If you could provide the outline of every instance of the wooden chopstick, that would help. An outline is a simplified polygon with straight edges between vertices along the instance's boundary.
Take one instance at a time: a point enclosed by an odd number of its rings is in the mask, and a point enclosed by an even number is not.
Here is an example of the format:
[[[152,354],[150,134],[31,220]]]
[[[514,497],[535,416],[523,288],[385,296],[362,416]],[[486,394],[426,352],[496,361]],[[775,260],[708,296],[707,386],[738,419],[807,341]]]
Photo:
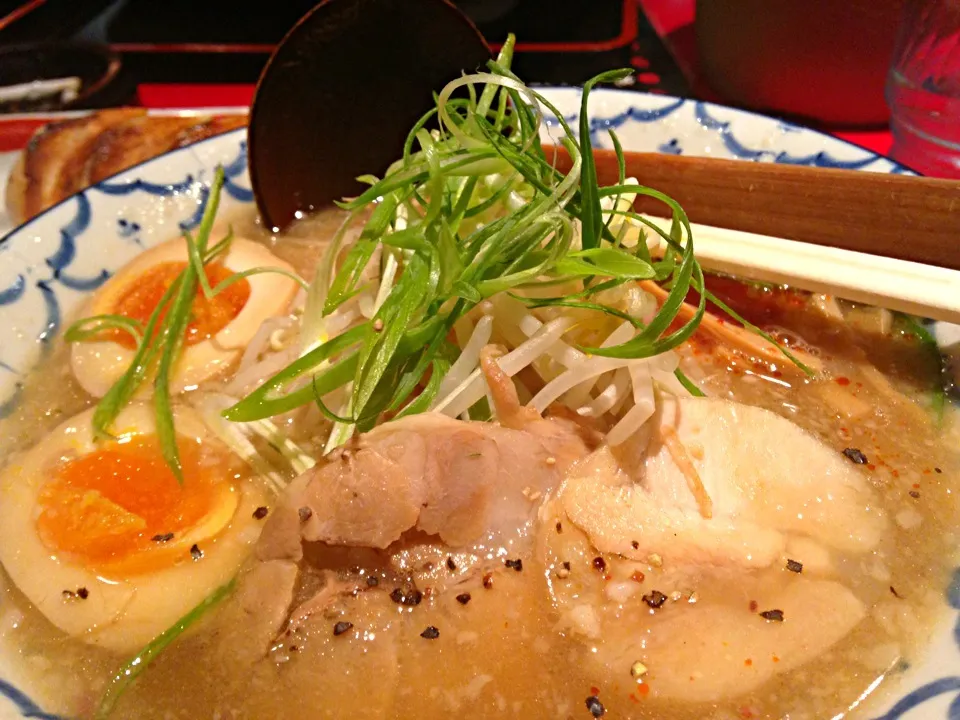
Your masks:
[[[625,153],[627,177],[636,177],[641,184],[660,190],[680,202],[692,222],[960,270],[960,181],[880,173],[646,153]],[[618,178],[618,164],[613,150],[597,150],[594,154],[600,184],[614,185]],[[637,204],[638,210],[663,216],[666,206],[643,197]],[[569,169],[569,158],[562,151],[557,154],[559,169]]]
[[[783,284],[928,318],[960,324],[960,271],[843,249],[817,245],[694,223],[692,227],[696,255],[703,268],[764,282]],[[670,221],[648,215],[649,220],[669,232]]]

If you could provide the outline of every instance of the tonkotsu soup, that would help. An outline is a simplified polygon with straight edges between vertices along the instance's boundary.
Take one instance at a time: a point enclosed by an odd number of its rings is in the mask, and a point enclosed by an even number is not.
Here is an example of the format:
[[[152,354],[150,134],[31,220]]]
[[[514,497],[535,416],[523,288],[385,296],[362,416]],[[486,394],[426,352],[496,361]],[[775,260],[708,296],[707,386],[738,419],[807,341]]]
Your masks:
[[[635,195],[650,192],[631,178],[609,189],[577,158],[590,147],[565,140],[574,162],[570,174],[556,173],[535,139],[538,115],[511,100],[537,98],[498,71],[473,78],[473,100],[438,99],[443,132],[413,131],[407,153],[363,195],[274,237],[251,216],[213,218],[188,238],[173,238],[140,255],[97,290],[31,378],[14,413],[1,423],[0,530],[2,653],[19,655],[46,710],[77,718],[592,718],[706,719],[871,717],[876,698],[922,655],[946,606],[943,597],[956,566],[960,422],[944,388],[940,356],[921,321],[834,298],[702,273],[682,210],[665,199],[675,230],[663,238],[630,211]]]

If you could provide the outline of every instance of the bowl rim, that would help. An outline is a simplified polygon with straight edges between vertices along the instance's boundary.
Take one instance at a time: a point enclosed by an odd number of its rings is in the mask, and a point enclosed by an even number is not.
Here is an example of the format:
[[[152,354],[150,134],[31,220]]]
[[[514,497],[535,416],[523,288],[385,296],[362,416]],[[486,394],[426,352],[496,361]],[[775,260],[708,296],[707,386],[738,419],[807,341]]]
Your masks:
[[[821,130],[805,126],[793,121],[754,111],[718,103],[673,95],[647,92],[621,88],[603,86],[594,89],[590,97],[602,97],[610,94],[622,97],[634,97],[688,103],[695,103],[711,109],[717,109],[747,116],[764,121],[774,121],[784,127],[814,135],[819,139],[845,146],[869,154],[873,160],[886,160],[895,165],[891,172],[898,168],[911,173],[920,174],[908,166],[885,155],[848,140],[834,136]],[[119,176],[134,171],[143,166],[188,148],[195,148],[228,135],[243,133],[247,136],[243,142],[249,142],[249,126],[221,133],[180,148],[175,148],[140,162],[92,185],[87,186],[8,231],[0,237],[0,245],[8,241],[12,236],[25,229],[62,204],[67,203],[79,194],[109,182]],[[573,92],[583,91],[581,87],[573,84],[559,84],[555,83],[535,84],[529,86],[548,92],[558,90]],[[754,160],[737,157],[737,161],[750,162]],[[5,51],[16,46],[0,49],[0,59]],[[194,109],[202,114],[203,109]]]

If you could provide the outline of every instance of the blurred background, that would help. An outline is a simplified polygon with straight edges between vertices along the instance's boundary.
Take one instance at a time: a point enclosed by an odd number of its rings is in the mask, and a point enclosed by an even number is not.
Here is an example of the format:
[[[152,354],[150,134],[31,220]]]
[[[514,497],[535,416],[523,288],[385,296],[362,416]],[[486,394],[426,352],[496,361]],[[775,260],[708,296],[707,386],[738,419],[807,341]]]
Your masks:
[[[638,90],[705,99],[753,109],[817,127],[886,154],[891,149],[890,114],[884,91],[906,4],[960,6],[958,0],[600,0],[461,0],[457,2],[494,46],[511,30],[520,41],[514,69],[530,83],[578,84],[601,70],[631,65],[636,73],[622,85]],[[257,76],[277,42],[316,0],[275,0],[243,3],[225,0],[0,0],[0,112],[94,108],[127,104],[158,108],[242,106],[250,102]]]
[[[272,49],[297,20],[315,5],[317,0],[286,0],[241,4],[226,0],[37,0],[27,1],[5,0],[0,3],[0,45],[41,42],[91,42],[115,53],[123,64],[110,93],[99,96],[97,102],[135,101],[139,86],[161,84],[253,84]],[[665,78],[670,92],[686,91],[676,65],[669,59],[635,0],[461,0],[457,4],[474,20],[490,43],[500,43],[511,30],[522,43],[517,68],[530,82],[577,84],[598,71],[629,62],[638,41],[671,78]]]

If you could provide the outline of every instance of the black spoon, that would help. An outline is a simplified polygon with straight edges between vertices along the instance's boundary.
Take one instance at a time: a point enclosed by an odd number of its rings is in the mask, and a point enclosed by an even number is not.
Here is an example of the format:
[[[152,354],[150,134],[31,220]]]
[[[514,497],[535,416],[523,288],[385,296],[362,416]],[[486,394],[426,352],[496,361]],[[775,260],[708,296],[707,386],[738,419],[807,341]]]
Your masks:
[[[461,74],[481,68],[492,55],[488,45],[471,21],[447,0],[324,0],[296,24],[275,50],[259,79],[251,109],[248,134],[250,173],[257,206],[266,226],[280,231],[301,215],[345,196],[358,194],[363,186],[354,178],[364,173],[382,173],[401,153],[409,128],[433,106],[433,93]]]

